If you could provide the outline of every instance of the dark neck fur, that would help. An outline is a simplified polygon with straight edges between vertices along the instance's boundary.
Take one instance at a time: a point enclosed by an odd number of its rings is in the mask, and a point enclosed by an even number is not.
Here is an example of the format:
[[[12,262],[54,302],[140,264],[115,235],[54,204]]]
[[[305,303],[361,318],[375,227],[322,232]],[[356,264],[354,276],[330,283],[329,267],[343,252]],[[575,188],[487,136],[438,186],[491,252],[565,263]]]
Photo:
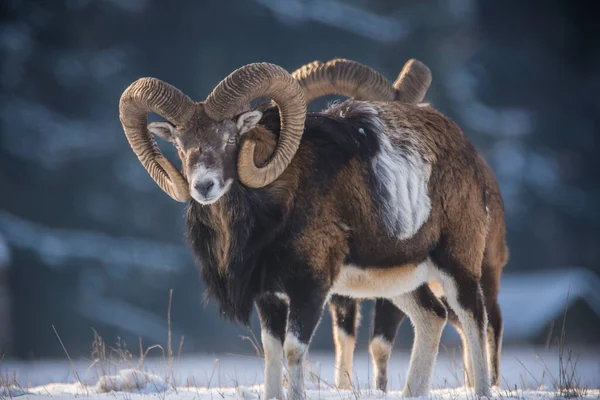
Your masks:
[[[274,271],[280,271],[279,266],[265,265],[264,255],[272,252],[275,247],[281,248],[304,226],[302,222],[310,212],[310,206],[301,206],[302,210],[295,210],[295,198],[317,199],[320,192],[330,189],[334,175],[353,157],[368,158],[376,152],[378,146],[370,124],[364,122],[359,114],[353,118],[339,118],[339,111],[335,110],[331,114],[317,113],[308,115],[301,147],[290,166],[276,182],[262,189],[247,189],[237,181],[225,196],[213,205],[203,206],[192,200],[189,205],[187,216],[188,240],[200,265],[201,274],[207,288],[205,297],[216,299],[224,316],[248,324],[255,296],[279,278]],[[279,128],[279,115],[276,107],[265,110],[260,126],[267,129],[271,138],[278,136]]]
[[[265,199],[266,190],[248,190],[238,183],[215,205],[203,206],[192,200],[189,205],[187,214],[188,240],[200,265],[201,274],[207,288],[205,297],[217,299],[221,314],[248,325],[256,293],[263,286],[258,264],[260,253],[279,233],[284,223],[283,210]]]

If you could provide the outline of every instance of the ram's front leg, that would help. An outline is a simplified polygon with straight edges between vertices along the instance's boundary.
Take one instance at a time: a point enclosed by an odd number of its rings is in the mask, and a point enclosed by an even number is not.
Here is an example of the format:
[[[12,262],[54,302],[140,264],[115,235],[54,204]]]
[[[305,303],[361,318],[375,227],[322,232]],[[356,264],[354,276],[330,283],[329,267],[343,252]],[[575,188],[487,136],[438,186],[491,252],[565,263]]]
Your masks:
[[[289,377],[288,392],[288,400],[297,400],[305,398],[303,366],[310,342],[314,332],[321,318],[325,301],[327,296],[327,291],[317,279],[303,279],[294,281],[293,290],[288,290],[289,302],[289,311],[287,329],[284,345],[284,349],[288,364]]]
[[[284,400],[283,387],[283,344],[285,336],[288,310],[287,304],[284,301],[273,294],[267,294],[257,298],[256,303],[261,325],[261,338],[265,356],[264,393],[264,399],[275,399]]]

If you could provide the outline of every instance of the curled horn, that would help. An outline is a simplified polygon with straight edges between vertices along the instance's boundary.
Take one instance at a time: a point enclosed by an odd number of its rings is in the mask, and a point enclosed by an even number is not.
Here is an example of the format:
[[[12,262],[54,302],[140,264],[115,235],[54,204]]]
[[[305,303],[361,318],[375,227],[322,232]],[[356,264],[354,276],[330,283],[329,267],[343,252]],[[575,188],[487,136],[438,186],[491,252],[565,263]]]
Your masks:
[[[315,61],[305,65],[293,72],[292,76],[298,80],[304,91],[307,103],[321,96],[336,94],[355,98],[359,100],[384,101],[400,101],[415,104],[423,100],[431,82],[431,72],[424,64],[414,59],[409,60],[404,66],[393,87],[384,76],[368,66],[346,59],[335,59],[325,63]]]
[[[245,104],[259,97],[269,97],[279,106],[281,127],[279,140],[276,148],[270,160],[262,167],[255,166],[254,157],[255,141],[245,141],[238,156],[238,172],[241,182],[245,185],[252,188],[259,188],[268,185],[280,176],[290,163],[296,152],[303,132],[306,115],[306,106],[303,91],[298,82],[285,70],[277,65],[266,63],[257,63],[244,66],[235,71],[222,81],[207,98],[204,104],[204,110],[211,119],[218,121],[233,118]]]
[[[395,99],[395,90],[386,78],[370,67],[353,61],[342,59],[335,59],[324,63],[317,61],[305,65],[292,73],[293,77],[297,79],[304,90],[306,101],[309,102],[320,96],[334,94],[352,97],[360,100],[379,99],[385,101],[391,101]]]
[[[186,180],[179,171],[162,153],[147,128],[147,113],[152,112],[156,113],[178,126],[184,126],[191,118],[195,111],[195,106],[193,101],[176,88],[164,82],[154,78],[141,78],[130,85],[121,96],[119,108],[121,123],[128,141],[141,163],[161,189],[174,199],[180,202],[185,202],[190,199],[189,188]]]
[[[415,59],[410,59],[405,65],[393,85],[396,91],[396,101],[414,104],[422,102],[429,87],[432,81],[432,75],[430,69],[423,63]]]

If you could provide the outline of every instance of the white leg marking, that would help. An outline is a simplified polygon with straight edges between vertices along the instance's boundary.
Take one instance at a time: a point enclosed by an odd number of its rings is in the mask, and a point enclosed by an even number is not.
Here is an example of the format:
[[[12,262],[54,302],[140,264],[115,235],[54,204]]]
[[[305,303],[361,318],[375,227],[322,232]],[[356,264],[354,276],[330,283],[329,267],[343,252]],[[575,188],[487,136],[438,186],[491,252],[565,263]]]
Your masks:
[[[386,229],[391,236],[395,236],[402,240],[412,237],[429,218],[431,207],[431,201],[428,195],[428,184],[431,171],[431,166],[419,153],[415,147],[408,144],[401,148],[395,148],[391,143],[387,133],[384,129],[378,137],[381,147],[380,153],[372,159],[372,168],[377,180],[378,185],[385,195],[382,205],[382,216]]]
[[[503,342],[503,333],[504,327],[502,326],[500,330],[500,334],[498,336],[498,343],[496,343],[496,374],[497,374],[496,378],[496,382],[493,383],[499,385],[500,385],[500,370],[501,354]]]
[[[462,329],[458,332],[461,339],[463,353],[464,375],[464,385],[468,387],[474,387],[474,375],[469,343]]]
[[[284,399],[282,379],[283,365],[283,346],[280,340],[269,333],[267,330],[263,329],[261,332],[261,338],[265,355],[265,368],[264,399],[277,399],[282,400]]]
[[[406,384],[403,393],[403,397],[416,397],[425,396],[429,393],[431,377],[438,353],[441,336],[446,320],[422,308],[417,302],[413,294],[406,294],[392,299],[395,305],[407,314],[414,328],[415,337],[412,349]]]
[[[304,390],[303,367],[304,357],[306,353],[308,346],[300,342],[296,336],[291,333],[287,333],[284,344],[284,349],[288,363],[289,380],[288,391],[288,400],[297,400],[304,399]]]
[[[372,338],[369,346],[369,350],[373,361],[375,378],[376,389],[386,391],[387,387],[387,367],[392,349],[392,344],[382,336],[376,336]]]
[[[468,347],[470,355],[471,365],[476,394],[480,396],[490,396],[490,384],[488,368],[487,345],[487,319],[482,329],[479,328],[479,324],[472,313],[464,309],[458,300],[458,293],[454,279],[442,272],[438,272],[439,278],[444,288],[448,302],[459,318]]]
[[[352,388],[352,375],[353,357],[355,345],[355,337],[349,335],[342,329],[341,329],[336,325],[334,325],[333,330],[334,337],[336,358],[335,373],[335,383],[337,388],[349,390]]]
[[[493,385],[493,381],[495,378],[494,374],[495,368],[495,352],[496,348],[494,335],[488,324],[487,341],[486,345],[487,347],[487,357],[488,367],[490,375],[490,384]]]

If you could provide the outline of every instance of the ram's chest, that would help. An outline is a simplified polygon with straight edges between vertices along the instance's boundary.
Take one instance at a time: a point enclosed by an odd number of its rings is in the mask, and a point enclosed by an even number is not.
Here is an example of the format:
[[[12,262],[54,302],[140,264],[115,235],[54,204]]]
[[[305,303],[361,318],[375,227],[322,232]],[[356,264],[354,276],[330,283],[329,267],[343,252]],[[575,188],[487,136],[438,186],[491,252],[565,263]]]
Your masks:
[[[415,265],[408,265],[396,267],[382,268],[362,268],[351,265],[344,265],[335,280],[331,291],[333,293],[356,298],[391,298],[414,290],[421,285],[429,280],[429,266],[425,263]]]

